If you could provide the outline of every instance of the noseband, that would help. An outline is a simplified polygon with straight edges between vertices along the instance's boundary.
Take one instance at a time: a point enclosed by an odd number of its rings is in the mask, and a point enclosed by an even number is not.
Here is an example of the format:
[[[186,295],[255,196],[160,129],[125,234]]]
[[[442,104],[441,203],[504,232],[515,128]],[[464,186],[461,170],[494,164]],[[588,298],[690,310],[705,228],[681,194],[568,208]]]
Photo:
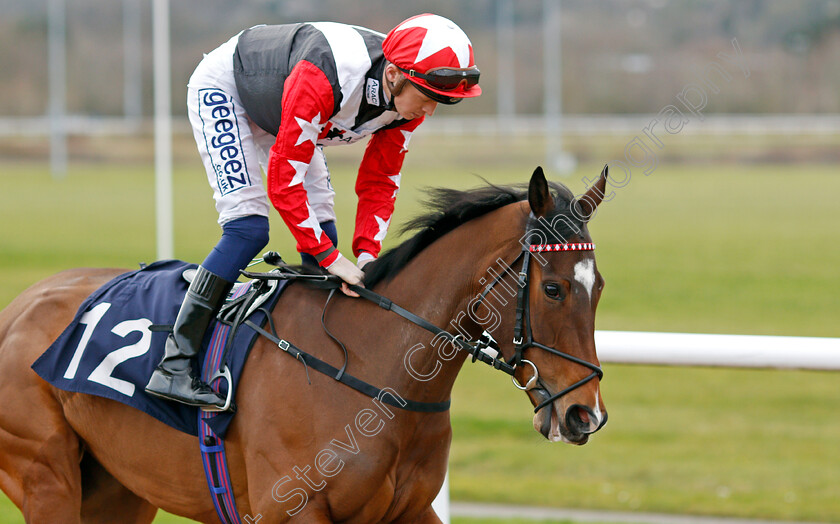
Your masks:
[[[600,381],[604,374],[600,367],[577,357],[535,341],[532,332],[529,301],[529,276],[531,252],[593,251],[596,246],[592,243],[559,243],[557,244],[533,244],[525,246],[510,266],[514,266],[521,257],[522,265],[517,277],[517,294],[514,330],[512,342],[515,350],[514,354],[506,363],[514,369],[524,364],[530,366],[534,373],[524,386],[520,386],[512,376],[515,386],[522,390],[534,389],[534,383],[539,383],[541,388],[548,392],[547,388],[540,378],[537,366],[531,361],[523,358],[523,353],[532,346],[583,366],[591,370],[591,374],[540,402],[534,409],[535,413],[552,403],[556,400],[597,377]],[[475,306],[480,305],[489,293],[505,276],[507,272],[501,272],[496,279],[486,286]],[[500,352],[494,340],[490,347]]]

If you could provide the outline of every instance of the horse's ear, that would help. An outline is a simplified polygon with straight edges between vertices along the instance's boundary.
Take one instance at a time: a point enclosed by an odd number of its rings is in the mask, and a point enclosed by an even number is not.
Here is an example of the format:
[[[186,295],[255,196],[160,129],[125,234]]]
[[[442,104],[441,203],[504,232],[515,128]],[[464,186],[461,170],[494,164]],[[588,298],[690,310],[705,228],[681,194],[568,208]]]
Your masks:
[[[592,218],[597,208],[604,198],[608,173],[608,165],[605,164],[600,176],[594,185],[590,187],[588,191],[575,201],[580,211],[580,215],[587,221]]]
[[[554,207],[554,202],[552,197],[542,168],[538,166],[533,173],[529,184],[528,195],[528,200],[533,214],[538,217],[547,215]]]

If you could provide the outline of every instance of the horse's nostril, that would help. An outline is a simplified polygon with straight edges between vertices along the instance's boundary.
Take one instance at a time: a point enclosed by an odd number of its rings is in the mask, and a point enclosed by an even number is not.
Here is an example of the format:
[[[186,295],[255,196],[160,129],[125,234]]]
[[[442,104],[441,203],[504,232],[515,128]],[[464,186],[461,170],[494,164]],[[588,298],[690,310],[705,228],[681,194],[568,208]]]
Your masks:
[[[570,431],[583,434],[592,432],[593,421],[594,415],[589,408],[581,405],[574,405],[567,410],[566,419],[566,424]]]
[[[586,424],[586,425],[590,424],[590,418],[588,413],[584,410],[580,408],[576,409],[576,413],[581,423]]]

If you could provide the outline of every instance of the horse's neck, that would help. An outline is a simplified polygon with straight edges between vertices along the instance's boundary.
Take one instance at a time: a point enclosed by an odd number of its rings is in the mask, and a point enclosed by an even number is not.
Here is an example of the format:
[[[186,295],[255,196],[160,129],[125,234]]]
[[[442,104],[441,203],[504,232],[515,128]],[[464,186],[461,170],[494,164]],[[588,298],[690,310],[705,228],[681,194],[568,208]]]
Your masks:
[[[517,251],[523,214],[521,204],[512,204],[460,226],[422,251],[398,275],[376,290],[397,304],[450,333],[464,335],[468,340],[477,338],[483,329],[471,318],[467,306],[483,287],[480,281],[486,270],[500,257],[504,258]],[[399,318],[397,328],[411,334],[402,339],[399,350],[387,347],[388,356],[402,368],[402,388],[417,400],[436,402],[448,399],[458,373],[468,354],[459,349],[453,356],[454,348],[443,340],[419,329],[405,329],[409,321]]]

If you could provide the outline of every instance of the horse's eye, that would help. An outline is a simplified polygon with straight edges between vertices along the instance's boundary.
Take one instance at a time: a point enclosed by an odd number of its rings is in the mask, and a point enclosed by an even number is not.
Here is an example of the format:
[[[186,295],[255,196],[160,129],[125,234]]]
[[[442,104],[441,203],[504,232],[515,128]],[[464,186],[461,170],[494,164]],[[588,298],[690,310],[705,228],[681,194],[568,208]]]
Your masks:
[[[565,295],[563,287],[557,284],[553,283],[549,283],[544,285],[544,291],[546,295],[550,298],[556,300],[563,300],[565,297]]]

